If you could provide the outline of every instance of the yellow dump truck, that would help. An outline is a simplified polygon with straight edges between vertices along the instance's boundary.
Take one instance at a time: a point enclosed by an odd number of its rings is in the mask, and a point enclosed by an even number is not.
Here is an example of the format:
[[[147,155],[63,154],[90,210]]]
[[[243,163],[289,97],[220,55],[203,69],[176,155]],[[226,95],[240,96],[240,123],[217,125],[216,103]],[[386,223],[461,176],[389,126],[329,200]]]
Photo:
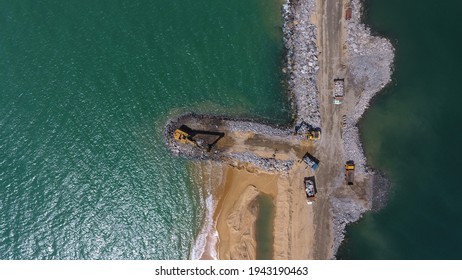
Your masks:
[[[309,131],[308,135],[307,133],[307,138],[310,140],[319,140],[321,138],[321,134],[320,130],[316,129],[318,130],[313,130]]]
[[[354,161],[350,160],[351,161],[347,161],[345,167],[346,174],[345,175],[347,185],[353,185],[354,183],[354,176],[355,166]]]

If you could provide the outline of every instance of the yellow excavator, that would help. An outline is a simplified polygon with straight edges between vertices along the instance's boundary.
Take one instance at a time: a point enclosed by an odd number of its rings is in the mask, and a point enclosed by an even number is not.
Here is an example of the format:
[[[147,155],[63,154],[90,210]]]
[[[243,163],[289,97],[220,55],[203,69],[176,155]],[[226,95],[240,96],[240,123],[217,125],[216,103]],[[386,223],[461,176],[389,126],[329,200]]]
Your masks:
[[[208,152],[212,149],[215,144],[222,138],[226,135],[222,132],[209,131],[197,130],[192,129],[185,125],[181,125],[178,129],[176,129],[173,135],[174,139],[180,143],[191,144],[195,145],[200,148]]]
[[[179,128],[175,130],[174,135],[174,139],[182,143],[194,143],[194,141],[192,139],[191,135],[184,131],[180,128]]]

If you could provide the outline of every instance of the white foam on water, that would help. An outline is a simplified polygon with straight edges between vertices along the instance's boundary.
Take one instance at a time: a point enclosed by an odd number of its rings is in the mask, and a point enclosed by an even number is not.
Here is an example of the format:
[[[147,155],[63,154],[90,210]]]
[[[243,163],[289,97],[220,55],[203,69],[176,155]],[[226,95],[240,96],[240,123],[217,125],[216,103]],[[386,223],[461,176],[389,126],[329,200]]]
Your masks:
[[[209,249],[208,253],[213,259],[217,259],[216,245],[218,238],[218,234],[214,226],[213,215],[215,208],[212,195],[208,194],[207,198],[205,200],[205,209],[206,213],[203,226],[200,232],[197,237],[194,245],[191,250],[190,259],[196,260],[202,257],[206,249],[206,245]],[[209,246],[207,246],[207,241],[208,237],[210,241]]]

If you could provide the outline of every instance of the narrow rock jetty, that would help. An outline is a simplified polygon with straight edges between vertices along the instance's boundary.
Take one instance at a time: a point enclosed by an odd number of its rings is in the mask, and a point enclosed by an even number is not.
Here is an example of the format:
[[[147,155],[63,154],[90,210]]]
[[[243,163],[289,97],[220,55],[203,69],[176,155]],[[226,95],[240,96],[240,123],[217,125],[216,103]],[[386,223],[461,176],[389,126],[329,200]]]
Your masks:
[[[270,172],[287,172],[292,166],[294,162],[303,152],[299,143],[303,140],[303,136],[294,134],[294,129],[290,127],[278,127],[250,120],[238,119],[233,119],[228,117],[220,116],[199,115],[194,113],[190,113],[178,117],[169,121],[164,130],[164,135],[167,145],[174,155],[185,157],[190,159],[203,160],[225,161],[231,164],[248,163],[265,171]],[[223,139],[221,139],[209,150],[204,149],[196,145],[189,143],[183,143],[176,141],[173,137],[175,130],[182,126],[183,124],[196,130],[225,133]],[[292,157],[278,157],[275,152],[278,148],[290,154],[292,151]]]
[[[284,42],[287,53],[287,69],[289,93],[295,113],[295,123],[303,121],[314,127],[321,128],[321,121],[319,99],[319,93],[316,84],[316,76],[319,69],[318,58],[318,51],[316,43],[317,27],[309,21],[315,9],[315,1],[309,0],[307,1],[299,0],[287,1],[283,6],[283,13],[284,23],[283,27],[284,35]]]

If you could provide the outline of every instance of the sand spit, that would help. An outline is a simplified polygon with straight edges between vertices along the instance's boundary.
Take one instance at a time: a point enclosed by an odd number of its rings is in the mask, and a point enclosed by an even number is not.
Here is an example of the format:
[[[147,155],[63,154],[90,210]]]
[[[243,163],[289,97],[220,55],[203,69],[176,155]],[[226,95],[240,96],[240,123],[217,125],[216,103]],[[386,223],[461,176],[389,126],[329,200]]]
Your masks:
[[[215,230],[209,226],[213,224],[218,232],[218,247],[215,253],[206,243],[203,250],[196,245],[194,257],[211,258],[215,255],[222,259],[251,259],[256,257],[255,222],[257,217],[254,203],[256,192],[272,196],[275,212],[273,226],[273,259],[300,259],[313,258],[311,247],[314,241],[313,216],[312,205],[307,204],[303,181],[304,177],[314,175],[300,159],[308,152],[314,153],[314,143],[301,135],[294,134],[294,128],[277,127],[248,120],[240,120],[223,117],[206,116],[194,114],[185,114],[170,121],[165,128],[164,135],[169,149],[176,155],[204,162],[202,170],[202,177],[222,176],[224,180],[216,180],[211,186],[207,180],[206,194],[212,194],[216,210],[211,221],[209,216],[198,238],[201,245],[203,240],[215,240]],[[209,152],[193,144],[176,142],[172,136],[175,129],[182,125],[186,125],[195,129],[217,132],[226,133]],[[221,167],[222,171],[209,174],[210,165],[214,169]]]
[[[256,200],[259,194],[259,192],[255,186],[249,184],[243,191],[229,210],[228,212],[223,213],[226,224],[222,232],[228,230],[228,236],[229,240],[225,244],[223,237],[220,250],[224,253],[220,254],[221,259],[256,259],[256,255],[255,224],[257,217],[257,206]]]
[[[219,235],[218,251],[220,259],[255,259],[256,255],[255,224],[257,217],[257,211],[255,203],[256,195],[265,194],[272,197],[274,209],[273,232],[273,259],[303,259],[312,258],[312,245],[314,241],[314,236],[312,207],[306,204],[306,200],[303,188],[292,188],[300,185],[294,184],[292,180],[298,181],[303,178],[304,167],[297,163],[297,167],[293,168],[290,175],[274,173],[268,173],[253,169],[246,166],[234,167],[229,165],[224,166],[225,182],[219,187],[223,191],[216,197],[219,210],[216,214],[217,228]]]

